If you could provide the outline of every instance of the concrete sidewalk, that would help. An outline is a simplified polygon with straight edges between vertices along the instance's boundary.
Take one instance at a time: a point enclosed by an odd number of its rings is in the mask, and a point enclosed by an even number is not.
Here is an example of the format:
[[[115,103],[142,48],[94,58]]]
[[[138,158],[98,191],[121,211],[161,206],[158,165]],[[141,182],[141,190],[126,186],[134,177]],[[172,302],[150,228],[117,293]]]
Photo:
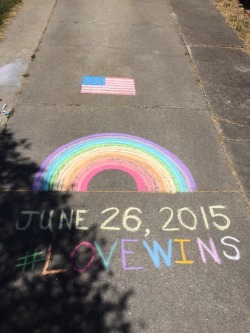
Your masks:
[[[6,319],[0,328],[7,332],[193,332],[248,332],[250,327],[249,286],[249,212],[246,200],[249,189],[244,173],[249,161],[245,157],[245,164],[238,165],[238,146],[248,155],[248,104],[250,59],[240,50],[242,44],[214,7],[211,1],[195,0],[140,0],[47,1],[40,9],[42,15],[33,11],[37,4],[29,0],[10,26],[2,45],[4,49],[13,48],[6,44],[16,22],[38,21],[36,34],[31,33],[32,45],[13,58],[5,52],[1,65],[21,63],[2,92],[6,99],[12,100],[16,110],[1,138],[2,180],[0,184],[2,196],[1,211],[3,259],[1,263],[2,303],[0,308]],[[82,76],[129,78],[134,80],[136,95],[81,93]],[[246,102],[238,97],[239,88]],[[26,74],[20,83],[19,75]]]
[[[171,5],[175,14],[184,41],[189,50],[193,62],[200,79],[213,116],[214,123],[216,124],[221,140],[224,144],[229,159],[237,175],[239,183],[246,195],[249,203],[250,197],[250,118],[250,57],[242,51],[243,41],[237,38],[234,31],[230,27],[226,25],[224,19],[214,6],[213,1],[192,0],[183,2],[182,0],[170,1]]]

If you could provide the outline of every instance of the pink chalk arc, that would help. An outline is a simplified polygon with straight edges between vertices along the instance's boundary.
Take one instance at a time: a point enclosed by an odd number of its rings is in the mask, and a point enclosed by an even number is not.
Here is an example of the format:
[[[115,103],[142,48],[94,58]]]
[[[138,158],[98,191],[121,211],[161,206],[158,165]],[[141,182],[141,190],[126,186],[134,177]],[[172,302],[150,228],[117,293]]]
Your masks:
[[[35,177],[33,185],[33,190],[44,191],[71,191],[84,192],[88,191],[88,186],[91,180],[99,173],[105,170],[119,170],[128,174],[134,179],[138,192],[164,192],[168,193],[185,192],[192,192],[196,190],[196,185],[191,173],[184,163],[176,156],[161,146],[140,137],[119,133],[102,133],[80,138],[58,148],[45,159]]]

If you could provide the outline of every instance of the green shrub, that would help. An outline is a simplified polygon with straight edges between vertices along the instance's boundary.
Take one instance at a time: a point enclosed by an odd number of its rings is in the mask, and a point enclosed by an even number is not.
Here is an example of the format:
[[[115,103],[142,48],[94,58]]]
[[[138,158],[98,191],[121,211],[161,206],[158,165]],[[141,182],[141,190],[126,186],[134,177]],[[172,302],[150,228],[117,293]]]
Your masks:
[[[0,25],[2,24],[4,19],[5,19],[7,15],[15,5],[21,2],[23,0],[0,0]]]

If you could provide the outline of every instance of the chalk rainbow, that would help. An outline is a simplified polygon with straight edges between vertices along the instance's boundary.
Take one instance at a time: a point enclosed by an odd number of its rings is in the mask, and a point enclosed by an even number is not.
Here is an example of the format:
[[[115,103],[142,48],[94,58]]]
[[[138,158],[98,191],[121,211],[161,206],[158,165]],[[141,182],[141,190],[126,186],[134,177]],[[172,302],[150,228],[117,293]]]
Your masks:
[[[165,192],[169,193],[182,192],[193,192],[196,188],[195,182],[189,170],[179,158],[164,148],[152,142],[139,137],[126,134],[116,133],[101,133],[80,138],[62,146],[57,149],[45,159],[35,177],[33,185],[33,190],[44,191],[68,191],[87,192],[90,181],[99,173],[105,170],[120,170],[130,175],[134,180],[136,184],[138,192]]]

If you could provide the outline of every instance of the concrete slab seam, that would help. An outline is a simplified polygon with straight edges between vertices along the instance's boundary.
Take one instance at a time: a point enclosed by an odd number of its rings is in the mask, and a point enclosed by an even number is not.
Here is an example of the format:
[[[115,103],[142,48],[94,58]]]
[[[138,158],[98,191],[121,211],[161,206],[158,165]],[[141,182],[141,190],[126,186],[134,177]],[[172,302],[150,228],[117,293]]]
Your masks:
[[[219,140],[218,140],[222,148],[226,161],[227,162],[236,182],[240,189],[240,191],[242,195],[244,203],[248,210],[250,211],[250,203],[248,200],[247,196],[236,171],[233,162],[224,142],[225,138],[222,134],[222,130],[218,120],[216,125],[214,124],[216,115],[215,115],[209,102],[204,88],[201,82],[202,82],[200,78],[194,62],[192,58],[190,46],[186,44],[180,27],[177,20],[177,17],[169,1],[170,0],[167,0],[171,9],[173,14],[171,15],[174,21],[179,32],[184,45],[186,47],[195,75],[197,78],[201,90],[208,106],[208,111],[210,112],[211,118],[211,122],[216,131]]]

